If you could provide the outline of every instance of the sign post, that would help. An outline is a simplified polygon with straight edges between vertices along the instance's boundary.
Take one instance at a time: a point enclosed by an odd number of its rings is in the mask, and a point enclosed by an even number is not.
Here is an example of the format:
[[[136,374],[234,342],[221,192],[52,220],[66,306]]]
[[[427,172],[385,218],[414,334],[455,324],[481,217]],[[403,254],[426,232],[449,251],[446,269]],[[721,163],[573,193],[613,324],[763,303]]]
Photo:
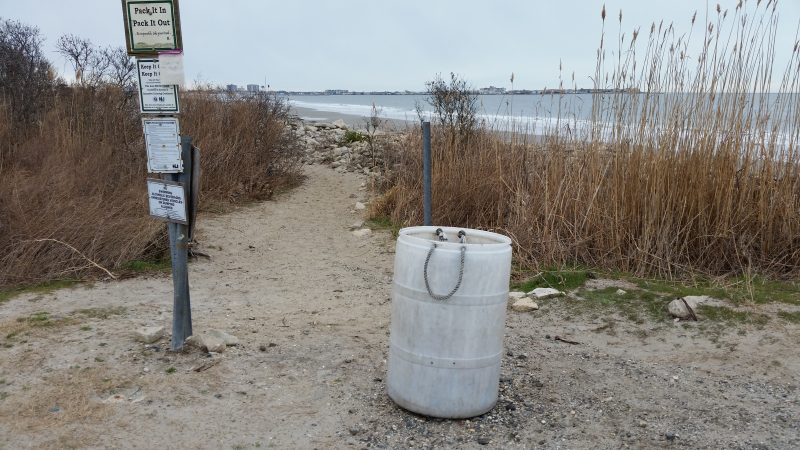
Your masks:
[[[136,57],[138,89],[141,113],[146,115],[142,121],[147,154],[148,173],[162,173],[162,179],[147,179],[150,215],[167,222],[174,289],[171,349],[177,351],[183,348],[186,338],[192,335],[192,327],[188,272],[188,253],[197,210],[199,182],[199,150],[193,147],[191,137],[181,135],[177,115],[180,111],[179,100],[179,86],[183,81],[182,41],[178,0],[122,0],[127,52]],[[164,56],[163,72],[160,59],[162,52]]]

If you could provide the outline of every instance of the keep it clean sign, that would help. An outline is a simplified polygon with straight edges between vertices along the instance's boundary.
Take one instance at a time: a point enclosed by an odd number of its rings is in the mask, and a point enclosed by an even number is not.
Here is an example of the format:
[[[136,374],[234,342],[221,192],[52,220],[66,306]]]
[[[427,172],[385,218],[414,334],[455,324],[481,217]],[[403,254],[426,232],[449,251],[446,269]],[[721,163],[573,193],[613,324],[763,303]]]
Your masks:
[[[163,50],[180,50],[182,47],[177,0],[122,0],[127,40],[128,53],[138,55],[147,54],[151,55]]]

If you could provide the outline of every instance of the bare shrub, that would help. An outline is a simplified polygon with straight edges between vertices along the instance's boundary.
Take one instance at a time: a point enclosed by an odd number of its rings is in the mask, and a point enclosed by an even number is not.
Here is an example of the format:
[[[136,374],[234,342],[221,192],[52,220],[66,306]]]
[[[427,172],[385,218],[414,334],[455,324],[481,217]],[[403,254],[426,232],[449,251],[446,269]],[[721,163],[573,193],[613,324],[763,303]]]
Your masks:
[[[443,126],[447,131],[452,141],[465,143],[477,125],[477,96],[474,91],[465,80],[454,73],[451,72],[449,82],[438,75],[433,80],[426,83],[427,93],[427,102],[432,108],[434,123]],[[421,114],[421,109],[418,104],[418,110]]]

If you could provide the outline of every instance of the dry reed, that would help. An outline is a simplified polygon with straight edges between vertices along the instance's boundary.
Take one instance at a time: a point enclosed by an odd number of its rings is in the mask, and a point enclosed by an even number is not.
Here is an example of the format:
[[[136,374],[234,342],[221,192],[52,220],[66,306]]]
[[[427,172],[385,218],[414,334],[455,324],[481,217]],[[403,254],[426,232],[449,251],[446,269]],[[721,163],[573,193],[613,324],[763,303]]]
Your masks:
[[[699,51],[690,34],[677,37],[673,25],[652,25],[648,42],[640,46],[638,29],[630,37],[620,32],[614,58],[607,59],[605,33],[599,47],[594,88],[612,90],[593,95],[591,119],[585,123],[565,113],[533,139],[523,129],[500,136],[484,128],[464,145],[454,142],[442,127],[433,134],[434,223],[499,230],[513,237],[518,261],[533,266],[561,266],[574,264],[671,278],[699,273],[709,276],[761,274],[778,277],[797,275],[800,268],[800,122],[798,94],[800,59],[796,42],[785,72],[772,84],[775,49],[777,25],[776,2],[738,5],[734,11],[718,11],[701,25]],[[400,151],[389,196],[372,213],[388,215],[399,224],[421,223],[420,134],[411,133],[404,151]],[[570,111],[571,94],[554,97],[560,111]]]
[[[145,183],[147,177],[144,145],[137,100],[113,85],[96,88],[62,87],[53,96],[36,124],[24,130],[8,130],[0,126],[0,135],[6,136],[0,167],[0,287],[41,282],[54,279],[71,279],[106,275],[97,265],[113,271],[133,260],[160,258],[166,249],[164,224],[148,217]],[[202,184],[201,208],[269,197],[274,190],[298,181],[300,152],[293,138],[285,130],[286,110],[284,105],[265,97],[239,101],[225,100],[211,92],[199,91],[185,95],[182,101],[181,127],[201,149]],[[58,243],[66,243],[78,252]]]

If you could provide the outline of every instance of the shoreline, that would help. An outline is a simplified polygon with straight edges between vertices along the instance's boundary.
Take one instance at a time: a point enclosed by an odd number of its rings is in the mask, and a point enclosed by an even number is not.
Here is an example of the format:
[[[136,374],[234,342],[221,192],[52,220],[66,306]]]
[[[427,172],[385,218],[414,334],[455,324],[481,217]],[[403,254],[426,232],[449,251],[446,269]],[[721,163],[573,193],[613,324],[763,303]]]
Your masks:
[[[338,120],[342,120],[350,129],[357,130],[365,130],[365,121],[369,117],[357,115],[326,111],[321,111],[309,108],[299,107],[289,104],[291,113],[295,115],[306,124],[331,123]],[[383,127],[396,132],[408,130],[418,123],[417,121],[408,120],[392,119],[380,117]]]

